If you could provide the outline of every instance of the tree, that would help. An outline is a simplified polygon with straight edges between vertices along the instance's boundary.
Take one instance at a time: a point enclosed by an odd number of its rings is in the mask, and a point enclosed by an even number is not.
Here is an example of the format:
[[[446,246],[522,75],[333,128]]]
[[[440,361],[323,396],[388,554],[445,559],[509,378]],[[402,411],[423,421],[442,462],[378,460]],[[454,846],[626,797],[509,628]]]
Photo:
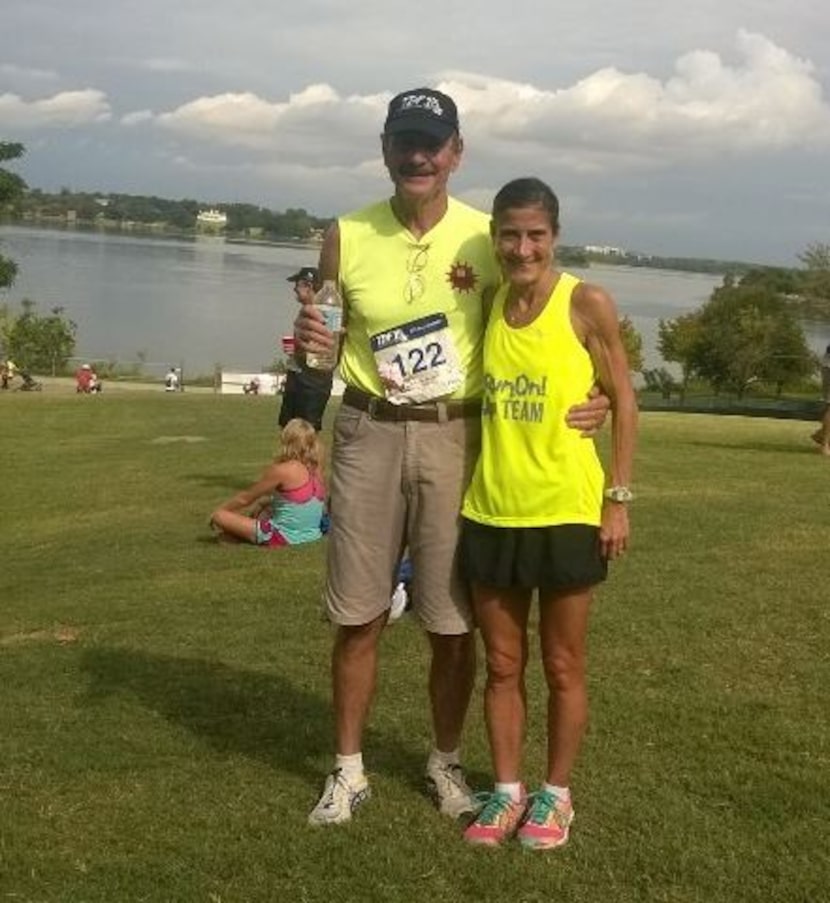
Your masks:
[[[802,253],[798,255],[798,259],[802,262],[807,270],[830,270],[830,244],[819,243],[817,242],[809,245]]]
[[[12,205],[22,196],[26,188],[26,184],[21,177],[0,167],[0,212]],[[0,288],[10,286],[14,281],[17,271],[17,265],[10,259],[0,256]],[[0,162],[20,158],[24,152],[23,144],[0,141]]]
[[[620,334],[627,357],[630,371],[637,372],[642,371],[644,363],[642,349],[642,337],[636,329],[628,316],[623,316],[620,320]]]
[[[21,366],[34,371],[56,373],[65,368],[75,349],[77,325],[66,317],[62,307],[53,307],[49,316],[41,316],[35,312],[35,302],[25,298],[21,303],[22,312],[16,316],[8,316],[2,326],[6,354]]]
[[[813,243],[803,252],[799,256],[799,260],[805,265],[805,270],[802,274],[802,293],[809,298],[830,299],[830,244],[818,243]]]
[[[694,373],[694,355],[700,331],[700,312],[692,312],[679,316],[672,320],[660,319],[658,323],[658,349],[665,361],[678,363],[681,368],[682,377],[679,389],[680,397],[684,398],[690,380]]]
[[[759,267],[751,270],[740,278],[740,286],[763,285],[783,295],[795,295],[800,291],[801,285],[800,275],[797,270],[777,267]]]
[[[725,285],[715,290],[697,314],[696,333],[691,340],[688,355],[690,368],[709,381],[714,389],[732,391],[740,398],[751,384],[757,381],[771,382],[780,390],[786,383],[803,378],[814,370],[814,359],[806,343],[802,329],[792,309],[781,295],[764,285]]]
[[[662,368],[644,369],[642,373],[646,384],[646,388],[651,391],[659,392],[663,399],[670,400],[672,393],[680,391],[681,387],[667,369]]]

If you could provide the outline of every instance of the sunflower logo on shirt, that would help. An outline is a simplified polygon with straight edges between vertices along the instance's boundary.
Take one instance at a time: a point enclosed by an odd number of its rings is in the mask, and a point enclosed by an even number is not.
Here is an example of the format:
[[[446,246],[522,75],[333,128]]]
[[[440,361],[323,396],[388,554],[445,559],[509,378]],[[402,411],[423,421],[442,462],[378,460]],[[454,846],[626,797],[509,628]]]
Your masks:
[[[478,282],[478,277],[470,264],[459,261],[452,264],[446,276],[447,280],[452,287],[454,291],[465,292],[470,292],[474,291]]]

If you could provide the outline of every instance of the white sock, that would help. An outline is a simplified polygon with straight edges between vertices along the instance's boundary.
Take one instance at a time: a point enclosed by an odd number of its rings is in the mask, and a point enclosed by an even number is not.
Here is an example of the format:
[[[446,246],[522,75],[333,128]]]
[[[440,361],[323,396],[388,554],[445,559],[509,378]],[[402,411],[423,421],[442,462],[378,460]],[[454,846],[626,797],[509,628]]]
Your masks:
[[[522,802],[522,786],[520,782],[495,782],[495,789],[496,793],[503,793],[508,794],[513,802]]]
[[[460,764],[460,757],[458,748],[450,752],[443,752],[434,747],[430,754],[427,767],[446,767],[452,765],[456,765]]]
[[[570,792],[569,787],[565,787],[557,785],[553,785],[545,782],[542,789],[552,794],[559,799],[564,800],[570,800]]]
[[[337,754],[335,758],[335,768],[341,769],[345,777],[351,781],[356,780],[365,779],[362,752],[350,755],[345,755]]]

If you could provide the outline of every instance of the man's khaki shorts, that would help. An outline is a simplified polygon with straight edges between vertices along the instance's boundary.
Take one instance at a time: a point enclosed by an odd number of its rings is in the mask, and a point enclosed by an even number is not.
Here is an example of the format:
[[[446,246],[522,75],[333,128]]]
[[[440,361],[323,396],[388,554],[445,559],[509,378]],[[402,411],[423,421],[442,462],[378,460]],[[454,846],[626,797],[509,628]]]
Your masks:
[[[328,538],[326,603],[330,620],[337,625],[354,626],[369,623],[389,608],[400,558],[406,548],[415,572],[412,587],[413,610],[427,631],[447,635],[463,634],[473,629],[468,590],[460,576],[458,558],[461,501],[480,450],[480,417],[474,416],[437,423],[375,421],[369,415],[343,403],[335,420],[330,495],[331,526]]]

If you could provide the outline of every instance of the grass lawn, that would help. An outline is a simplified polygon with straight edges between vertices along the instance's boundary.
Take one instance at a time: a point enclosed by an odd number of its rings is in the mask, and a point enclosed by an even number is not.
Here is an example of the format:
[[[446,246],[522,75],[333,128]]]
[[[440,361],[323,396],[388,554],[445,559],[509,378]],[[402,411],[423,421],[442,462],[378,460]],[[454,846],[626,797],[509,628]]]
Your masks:
[[[272,451],[276,412],[274,399],[131,393],[90,398],[46,393],[0,396],[0,431],[7,462],[0,483],[0,901],[204,901],[210,903],[305,901],[641,901],[824,901],[830,894],[830,580],[830,462],[816,453],[805,422],[658,413],[642,415],[631,550],[599,593],[591,624],[590,675],[592,721],[573,782],[577,818],[569,846],[552,854],[467,848],[457,827],[434,812],[420,790],[429,741],[425,641],[409,616],[387,630],[382,649],[380,688],[364,750],[375,796],[349,826],[314,830],[304,822],[332,759],[328,667],[331,631],[319,618],[325,543],[281,551],[215,545],[205,527],[211,507],[256,477]],[[538,660],[531,670],[526,779],[538,783],[544,758],[544,696]],[[482,718],[480,680],[466,732],[465,759],[475,784],[484,790],[491,782]]]

